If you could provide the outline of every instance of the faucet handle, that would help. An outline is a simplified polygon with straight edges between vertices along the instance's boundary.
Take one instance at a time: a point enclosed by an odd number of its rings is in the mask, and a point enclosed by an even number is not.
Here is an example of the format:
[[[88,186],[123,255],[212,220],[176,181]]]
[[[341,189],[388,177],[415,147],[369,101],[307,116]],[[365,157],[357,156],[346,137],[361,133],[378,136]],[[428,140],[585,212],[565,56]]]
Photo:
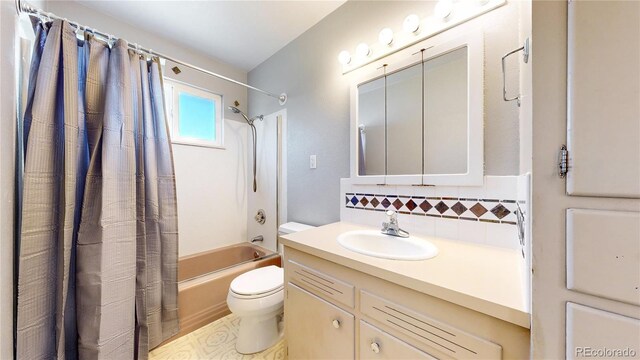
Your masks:
[[[387,209],[386,214],[389,220],[389,223],[392,224],[397,223],[397,212],[392,210],[388,210]]]

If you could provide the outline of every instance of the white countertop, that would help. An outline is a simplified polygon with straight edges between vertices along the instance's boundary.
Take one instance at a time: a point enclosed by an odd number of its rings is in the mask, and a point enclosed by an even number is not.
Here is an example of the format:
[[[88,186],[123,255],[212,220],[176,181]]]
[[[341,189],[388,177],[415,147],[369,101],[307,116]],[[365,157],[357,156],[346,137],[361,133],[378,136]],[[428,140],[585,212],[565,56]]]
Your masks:
[[[431,242],[438,247],[439,253],[435,258],[418,261],[387,260],[363,255],[346,249],[339,245],[336,239],[339,234],[349,231],[371,229],[370,227],[344,222],[339,222],[280,237],[281,244],[371,275],[456,304],[526,328],[530,328],[530,318],[523,274],[525,264],[519,251],[444,239],[417,235]]]

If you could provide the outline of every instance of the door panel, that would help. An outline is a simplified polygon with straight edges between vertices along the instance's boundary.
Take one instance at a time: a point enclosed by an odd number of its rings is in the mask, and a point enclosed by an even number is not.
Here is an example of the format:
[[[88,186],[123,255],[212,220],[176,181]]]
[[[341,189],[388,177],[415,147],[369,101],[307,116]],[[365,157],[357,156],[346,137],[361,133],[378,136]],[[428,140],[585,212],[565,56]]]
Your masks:
[[[288,282],[287,287],[287,300],[285,306],[286,332],[296,336],[287,336],[288,350],[288,359],[299,359],[355,359],[355,320],[353,315]],[[339,322],[334,325],[334,319]]]
[[[359,345],[360,349],[360,359],[365,360],[398,360],[402,359],[413,360],[423,359],[432,360],[438,360],[435,357],[420,350],[361,320],[360,325]]]
[[[611,211],[576,209],[568,209],[567,214],[567,288],[589,294],[633,304],[640,305],[640,248],[638,237],[640,233],[640,212]]]
[[[640,336],[640,320],[601,310],[573,303],[567,302],[567,318],[566,359],[583,358],[596,358],[619,359],[628,358],[637,359],[640,354],[638,347]],[[602,351],[606,349],[612,352],[593,355],[587,353],[593,351]],[[621,353],[612,353],[619,350]]]
[[[632,217],[619,216],[624,212],[635,214],[640,212],[640,99],[638,80],[640,76],[640,1],[600,1],[571,0],[567,1],[531,1],[532,26],[532,95],[523,94],[523,111],[531,104],[532,131],[532,359],[556,359],[575,356],[575,346],[621,345],[609,336],[609,332],[635,335],[623,346],[633,347],[640,357],[640,341],[636,332],[629,331],[624,322],[602,320],[608,317],[623,316],[629,319],[640,319],[640,307],[634,297],[638,271],[634,254],[640,235]],[[569,144],[569,171],[566,180],[557,175],[558,150],[562,144]],[[575,310],[581,303],[592,310]]]
[[[570,170],[567,176],[567,193],[571,195],[636,198],[640,197],[640,45],[640,1],[606,1],[572,0],[568,8],[568,64],[567,83],[568,145],[570,160]]]

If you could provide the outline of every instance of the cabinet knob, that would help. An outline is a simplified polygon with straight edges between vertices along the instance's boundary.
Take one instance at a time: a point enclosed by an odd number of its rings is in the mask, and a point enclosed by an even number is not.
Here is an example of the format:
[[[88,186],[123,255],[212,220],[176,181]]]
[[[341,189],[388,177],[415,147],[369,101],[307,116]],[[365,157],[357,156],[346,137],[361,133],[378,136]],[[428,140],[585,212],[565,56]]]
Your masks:
[[[370,346],[372,351],[377,354],[378,353],[380,352],[380,345],[376,342],[372,342]]]
[[[335,318],[332,322],[333,327],[337,329],[339,329],[341,325],[341,324],[340,320],[336,319]]]

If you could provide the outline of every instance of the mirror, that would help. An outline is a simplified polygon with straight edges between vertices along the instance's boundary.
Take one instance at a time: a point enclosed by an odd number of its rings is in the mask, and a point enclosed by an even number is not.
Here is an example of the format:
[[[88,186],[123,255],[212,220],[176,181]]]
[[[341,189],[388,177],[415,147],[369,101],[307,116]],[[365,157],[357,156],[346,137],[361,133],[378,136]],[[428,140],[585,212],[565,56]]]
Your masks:
[[[423,149],[425,174],[463,174],[467,172],[467,151],[468,147],[467,118],[467,46],[442,55],[432,58],[424,62],[424,93],[423,97],[424,111],[424,127],[423,132],[424,140]]]
[[[473,35],[421,50],[424,61],[420,60],[420,50],[410,49],[413,53],[404,53],[404,59],[395,64],[383,64],[386,75],[380,76],[380,69],[374,79],[361,82],[355,87],[356,95],[355,123],[357,131],[355,152],[356,176],[366,183],[441,185],[481,185],[483,176],[483,72],[482,36]]]
[[[385,156],[385,79],[381,78],[358,86],[358,103],[360,104],[359,113],[358,134],[357,138],[359,159],[358,160],[358,173],[360,176],[373,175],[385,175]]]
[[[386,127],[387,143],[386,153],[387,163],[387,175],[422,174],[422,168],[422,67],[421,63],[391,74],[387,76],[386,90],[387,94],[386,101],[387,111],[386,115],[387,121]]]

